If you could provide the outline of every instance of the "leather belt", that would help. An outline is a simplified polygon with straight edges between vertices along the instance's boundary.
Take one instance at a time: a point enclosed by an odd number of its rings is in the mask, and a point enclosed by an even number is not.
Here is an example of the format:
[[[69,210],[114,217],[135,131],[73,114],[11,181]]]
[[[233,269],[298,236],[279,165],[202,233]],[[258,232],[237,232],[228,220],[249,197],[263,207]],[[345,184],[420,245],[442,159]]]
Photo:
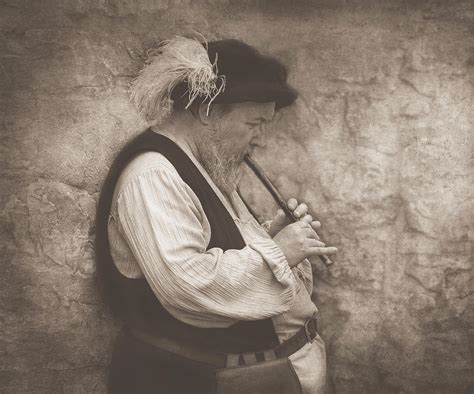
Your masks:
[[[171,353],[175,356],[191,360],[219,368],[236,366],[243,364],[252,364],[258,361],[264,360],[268,361],[279,358],[285,358],[291,355],[303,347],[306,343],[311,342],[317,337],[317,319],[308,319],[300,330],[294,335],[274,348],[259,352],[251,353],[247,353],[219,354],[206,351],[197,346],[184,346],[171,338],[153,336],[140,330],[130,329],[131,336],[141,342],[156,348],[159,352],[167,352]]]
[[[306,343],[311,342],[316,338],[317,334],[317,319],[308,319],[298,333],[288,339],[275,348],[275,353],[278,358],[282,358],[287,357],[294,353],[306,344]]]

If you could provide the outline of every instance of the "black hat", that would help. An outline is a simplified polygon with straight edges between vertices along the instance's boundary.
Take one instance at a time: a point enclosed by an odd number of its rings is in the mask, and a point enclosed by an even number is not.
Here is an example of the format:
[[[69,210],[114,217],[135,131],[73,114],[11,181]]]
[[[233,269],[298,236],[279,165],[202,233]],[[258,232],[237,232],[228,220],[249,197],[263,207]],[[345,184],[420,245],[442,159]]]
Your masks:
[[[263,102],[275,102],[278,109],[292,104],[298,95],[286,82],[287,75],[285,67],[275,59],[261,54],[254,48],[241,41],[232,39],[210,42],[206,45],[210,62],[215,65],[217,76],[225,76],[225,88],[211,100],[216,103]],[[186,106],[188,98],[188,83],[184,81],[177,85],[173,90],[171,97],[175,105]],[[199,102],[204,102],[207,98],[201,98]]]

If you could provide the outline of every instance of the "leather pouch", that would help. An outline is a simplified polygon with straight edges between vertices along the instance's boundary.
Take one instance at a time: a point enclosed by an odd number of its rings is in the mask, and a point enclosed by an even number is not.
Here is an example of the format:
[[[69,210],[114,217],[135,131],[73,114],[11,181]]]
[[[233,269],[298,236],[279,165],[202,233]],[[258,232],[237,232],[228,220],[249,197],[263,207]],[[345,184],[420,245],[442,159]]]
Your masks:
[[[243,393],[250,394],[301,394],[302,390],[301,385],[292,364],[288,358],[283,358],[270,361],[257,362],[253,364],[220,369],[216,371],[216,394],[239,394]]]

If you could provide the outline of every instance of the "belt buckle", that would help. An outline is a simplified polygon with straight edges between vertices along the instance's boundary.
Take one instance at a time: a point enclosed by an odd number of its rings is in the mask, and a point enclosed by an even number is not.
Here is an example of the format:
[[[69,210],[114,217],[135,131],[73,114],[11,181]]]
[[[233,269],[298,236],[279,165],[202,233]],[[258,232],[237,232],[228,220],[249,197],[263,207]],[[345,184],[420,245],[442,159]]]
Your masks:
[[[316,338],[317,334],[316,330],[314,326],[314,323],[312,319],[309,319],[305,321],[304,327],[307,340],[307,341],[311,343]],[[313,328],[313,332],[311,332],[310,328],[310,324],[312,324]]]

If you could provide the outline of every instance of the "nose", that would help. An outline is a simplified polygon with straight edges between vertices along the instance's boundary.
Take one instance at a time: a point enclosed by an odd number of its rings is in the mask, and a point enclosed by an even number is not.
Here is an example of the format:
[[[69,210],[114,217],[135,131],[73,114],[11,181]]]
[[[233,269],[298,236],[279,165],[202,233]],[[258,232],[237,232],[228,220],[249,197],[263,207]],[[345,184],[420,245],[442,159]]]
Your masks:
[[[252,145],[257,146],[262,148],[266,147],[267,143],[266,138],[266,127],[265,123],[262,123],[257,133],[252,140]]]

